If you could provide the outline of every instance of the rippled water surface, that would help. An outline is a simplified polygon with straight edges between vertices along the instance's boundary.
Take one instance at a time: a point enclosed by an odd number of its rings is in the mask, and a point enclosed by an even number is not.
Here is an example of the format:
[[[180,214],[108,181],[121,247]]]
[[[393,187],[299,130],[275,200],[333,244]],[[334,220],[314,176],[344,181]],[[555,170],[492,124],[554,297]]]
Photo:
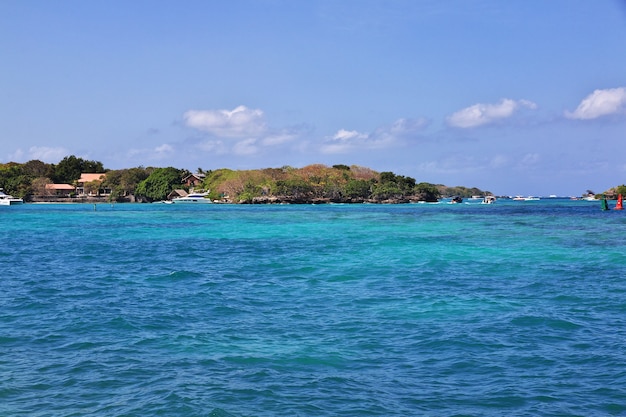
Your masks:
[[[596,202],[544,201],[536,202],[498,202],[493,205],[468,204],[454,205],[195,206],[157,205],[32,205],[0,207],[1,242],[0,319],[0,416],[443,416],[462,415],[593,416],[626,415],[626,212],[602,212]]]

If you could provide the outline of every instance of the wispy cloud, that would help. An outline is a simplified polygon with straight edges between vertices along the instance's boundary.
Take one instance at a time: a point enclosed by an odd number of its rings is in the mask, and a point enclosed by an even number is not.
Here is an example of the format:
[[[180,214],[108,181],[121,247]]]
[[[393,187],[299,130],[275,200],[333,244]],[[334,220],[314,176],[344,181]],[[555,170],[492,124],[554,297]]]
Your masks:
[[[388,130],[389,134],[396,136],[411,136],[425,129],[430,123],[429,119],[423,118],[400,118],[393,123],[387,128],[383,128],[383,130]]]
[[[298,125],[287,128],[270,130],[269,128],[261,140],[261,144],[265,146],[277,146],[286,144],[294,141],[310,130],[309,126],[303,125]]]
[[[173,146],[169,144],[165,143],[160,145],[153,148],[137,148],[131,149],[125,154],[130,157],[140,156],[149,160],[165,160],[170,159],[175,152]]]
[[[245,106],[241,105],[232,110],[190,110],[184,113],[183,117],[186,125],[193,128],[216,135],[220,137],[233,138],[256,137],[262,134],[266,129],[263,111],[256,109],[250,109]]]
[[[28,151],[23,151],[22,149],[18,149],[12,154],[8,156],[11,161],[17,161],[40,160],[47,163],[58,163],[61,159],[69,154],[68,150],[62,147],[43,147],[33,146],[28,149]]]
[[[283,146],[298,139],[310,127],[300,125],[284,128],[271,128],[265,120],[264,112],[259,109],[251,109],[242,105],[232,110],[190,110],[184,113],[183,117],[185,125],[208,134],[201,142],[197,142],[195,147],[198,151],[224,155],[229,154],[240,156],[250,156],[262,154],[268,148],[273,148]]]
[[[174,149],[171,145],[167,144],[162,144],[154,149],[154,153],[158,155],[167,155],[171,154],[174,150]]]
[[[535,166],[540,162],[541,158],[539,154],[537,153],[529,153],[524,155],[520,161],[519,160],[518,167],[520,167],[527,168]]]
[[[366,139],[368,138],[368,134],[358,132],[354,130],[350,131],[344,129],[340,129],[332,138],[333,140],[341,142],[353,142],[353,141]]]
[[[406,118],[401,118],[386,126],[379,127],[370,133],[361,132],[354,130],[341,129],[332,136],[328,138],[321,149],[322,153],[331,154],[348,152],[353,150],[378,149],[385,148],[397,143],[404,139],[410,138],[424,129],[429,123],[427,119],[421,118],[416,119]]]
[[[515,100],[506,98],[495,104],[490,104],[478,103],[458,111],[447,117],[446,121],[449,126],[460,128],[472,128],[493,123],[511,117],[515,112],[521,108],[536,109],[537,105],[533,102],[526,100]]]
[[[370,136],[366,133],[359,132],[355,130],[351,130],[339,129],[332,137],[328,138],[321,148],[322,153],[330,154],[345,153],[357,147],[361,148],[366,145],[369,137]]]
[[[626,112],[626,87],[606,89],[598,89],[584,98],[574,112],[565,111],[565,116],[570,119],[585,120],[595,119],[604,116]]]
[[[233,153],[240,156],[253,155],[259,153],[260,149],[257,145],[257,139],[250,138],[245,140],[240,141],[234,145],[233,149]]]

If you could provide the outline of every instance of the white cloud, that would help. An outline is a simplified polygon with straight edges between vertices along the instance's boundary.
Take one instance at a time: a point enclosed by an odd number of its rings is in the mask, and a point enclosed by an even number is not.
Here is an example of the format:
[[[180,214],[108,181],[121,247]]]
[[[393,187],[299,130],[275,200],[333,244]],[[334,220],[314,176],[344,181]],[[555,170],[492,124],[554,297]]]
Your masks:
[[[340,129],[331,137],[327,139],[326,143],[322,146],[321,151],[328,154],[344,153],[358,148],[359,150],[370,149],[383,149],[397,143],[403,139],[409,138],[425,128],[429,123],[428,119],[421,118],[415,119],[405,118],[401,118],[391,124],[376,129],[370,133],[366,133],[353,130]]]
[[[461,128],[471,128],[495,122],[499,120],[509,118],[521,107],[525,107],[530,109],[534,109],[538,106],[531,101],[525,100],[514,100],[505,98],[496,104],[487,104],[479,103],[455,112],[446,119],[450,126]]]
[[[400,118],[393,123],[388,130],[390,134],[397,135],[403,135],[415,133],[422,130],[427,127],[429,123],[428,119],[424,118],[413,119],[409,118]]]
[[[256,145],[256,139],[251,138],[238,142],[233,148],[233,152],[237,155],[252,155],[258,153],[259,149]]]
[[[196,146],[197,149],[203,152],[209,152],[215,154],[223,154],[227,153],[227,149],[225,145],[222,141],[218,140],[210,140],[199,143]]]
[[[262,143],[263,145],[272,146],[280,145],[291,141],[295,139],[298,135],[293,133],[285,132],[274,133],[263,138]]]
[[[23,159],[25,154],[23,150],[21,149],[17,149],[16,151],[11,154],[7,155],[8,161],[17,162],[25,160]]]
[[[66,149],[61,147],[51,148],[53,147],[42,147],[34,146],[29,148],[27,152],[25,152],[21,149],[17,149],[13,154],[9,155],[9,159],[12,161],[40,160],[47,163],[57,163],[70,152]]]
[[[256,109],[250,109],[243,105],[231,110],[190,110],[184,113],[183,117],[186,125],[193,128],[207,132],[222,137],[243,138],[241,137],[257,136],[261,134],[265,131],[266,127],[262,110]]]
[[[330,138],[326,142],[321,149],[322,153],[330,154],[345,153],[358,146],[367,144],[367,141],[370,135],[353,130],[349,131],[344,129],[340,129]]]
[[[126,154],[127,157],[138,157],[145,158],[149,160],[162,160],[169,159],[175,154],[173,146],[168,144],[163,144],[153,148],[134,148],[127,151]]]
[[[344,129],[340,129],[333,137],[332,139],[338,141],[342,141],[346,142],[351,141],[362,139],[367,139],[368,135],[357,131],[348,131]]]
[[[612,89],[596,90],[585,98],[573,112],[566,111],[565,116],[571,119],[585,120],[594,119],[602,116],[624,112],[626,109],[626,88],[621,87]]]
[[[172,146],[168,144],[164,144],[157,147],[156,147],[154,151],[158,154],[171,154],[173,151],[174,150]]]

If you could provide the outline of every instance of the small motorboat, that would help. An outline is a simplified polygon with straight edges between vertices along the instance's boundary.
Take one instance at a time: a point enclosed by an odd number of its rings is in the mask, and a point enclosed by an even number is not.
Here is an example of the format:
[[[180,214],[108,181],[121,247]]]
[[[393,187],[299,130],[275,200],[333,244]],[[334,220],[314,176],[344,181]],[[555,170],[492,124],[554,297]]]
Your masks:
[[[0,205],[6,206],[23,204],[23,199],[11,196],[12,195],[5,194],[1,188],[0,189]]]
[[[171,201],[172,203],[177,204],[185,203],[200,204],[213,203],[208,196],[209,192],[201,193],[194,192],[189,194],[185,196],[173,198]]]

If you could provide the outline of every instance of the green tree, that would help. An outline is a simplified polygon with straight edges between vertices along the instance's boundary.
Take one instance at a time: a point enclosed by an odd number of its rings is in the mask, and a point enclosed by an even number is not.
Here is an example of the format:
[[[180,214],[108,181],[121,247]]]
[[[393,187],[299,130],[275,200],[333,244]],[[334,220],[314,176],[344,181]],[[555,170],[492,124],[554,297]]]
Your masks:
[[[136,194],[147,198],[153,201],[166,199],[167,195],[174,189],[181,186],[181,179],[185,171],[170,167],[166,168],[157,168],[144,180],[139,183],[136,188]]]
[[[349,198],[360,198],[365,199],[370,197],[370,192],[372,184],[371,181],[369,181],[358,179],[349,180],[345,186],[344,191],[345,196]]]
[[[372,192],[371,196],[378,200],[385,200],[399,198],[403,196],[402,192],[398,186],[393,182],[384,182],[375,185]]]
[[[104,173],[105,170],[101,162],[95,161],[90,161],[71,155],[64,158],[54,168],[54,173],[52,177],[55,183],[72,183],[79,179],[82,173]]]
[[[314,189],[312,185],[308,182],[302,179],[295,178],[295,179],[280,180],[276,182],[276,188],[275,195],[291,196],[295,198],[302,198],[307,196],[312,193]]]
[[[399,199],[414,195],[415,182],[416,182],[414,178],[396,175],[391,172],[382,172],[379,177],[379,181],[375,186],[372,192],[373,197],[380,200],[391,199]]]
[[[49,177],[53,176],[54,170],[54,165],[45,163],[39,160],[31,160],[22,165],[23,173],[28,176],[33,178],[44,177]]]
[[[251,179],[244,184],[243,191],[239,194],[238,198],[240,202],[251,203],[254,197],[261,196],[263,191],[261,186],[259,184],[255,184]]]
[[[90,195],[99,195],[102,184],[102,181],[98,180],[93,180],[95,181],[86,182],[84,183],[84,187],[85,193],[89,194]]]
[[[47,195],[53,195],[54,192],[46,188],[47,185],[52,183],[51,179],[44,177],[37,177],[31,181],[31,189],[33,194],[42,196]]]
[[[416,185],[414,189],[415,194],[419,200],[424,201],[431,202],[435,202],[439,199],[440,195],[438,188],[434,184],[423,182]]]
[[[0,165],[0,188],[3,188],[6,193],[23,198],[32,193],[31,188],[31,178],[24,174],[22,167],[22,165],[14,162]]]
[[[149,177],[151,170],[141,167],[127,169],[115,170],[108,172],[103,183],[103,187],[111,189],[110,199],[113,201],[117,200],[128,195],[135,195],[138,184]]]
[[[382,184],[389,183],[395,183],[396,176],[395,175],[393,172],[381,172],[380,175],[380,183],[384,183]]]

